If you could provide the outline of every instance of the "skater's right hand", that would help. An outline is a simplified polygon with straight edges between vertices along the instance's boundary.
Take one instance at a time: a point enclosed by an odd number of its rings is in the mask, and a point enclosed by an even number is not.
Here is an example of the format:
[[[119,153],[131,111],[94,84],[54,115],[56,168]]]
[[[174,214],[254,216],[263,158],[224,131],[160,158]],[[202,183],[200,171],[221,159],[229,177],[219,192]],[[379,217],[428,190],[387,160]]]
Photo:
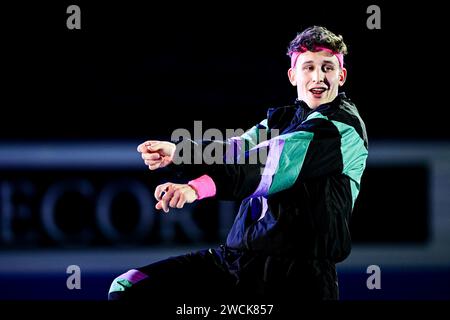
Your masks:
[[[176,148],[175,144],[170,142],[153,140],[148,140],[141,144],[137,147],[137,151],[141,153],[142,158],[150,170],[155,170],[159,168],[162,168],[168,165],[172,162]]]

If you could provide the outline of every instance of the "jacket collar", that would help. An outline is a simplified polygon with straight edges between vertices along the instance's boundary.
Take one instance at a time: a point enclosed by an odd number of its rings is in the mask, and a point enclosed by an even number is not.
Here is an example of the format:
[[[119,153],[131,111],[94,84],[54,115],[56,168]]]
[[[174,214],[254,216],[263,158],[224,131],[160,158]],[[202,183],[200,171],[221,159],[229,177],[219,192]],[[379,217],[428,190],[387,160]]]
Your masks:
[[[338,93],[338,94],[334,100],[328,103],[323,104],[314,109],[309,108],[309,106],[302,100],[298,100],[300,99],[296,98],[294,103],[296,106],[306,110],[308,113],[312,111],[319,111],[330,108],[331,107],[339,106],[341,103],[341,101],[347,99],[345,92],[340,92],[342,93]]]

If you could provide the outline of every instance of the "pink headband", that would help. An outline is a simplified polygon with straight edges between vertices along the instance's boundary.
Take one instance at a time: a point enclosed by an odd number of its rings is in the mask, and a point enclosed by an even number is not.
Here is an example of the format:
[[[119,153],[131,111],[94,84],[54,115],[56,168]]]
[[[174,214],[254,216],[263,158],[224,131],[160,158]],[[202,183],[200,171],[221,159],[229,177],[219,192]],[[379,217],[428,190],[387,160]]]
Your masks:
[[[340,67],[343,68],[343,54],[341,53],[335,52],[330,49],[325,47],[317,46],[318,47],[314,47],[314,52],[319,51],[325,51],[330,53],[336,56],[338,60]],[[296,64],[297,58],[298,60],[299,55],[307,51],[309,51],[306,47],[302,46],[301,46],[299,51],[293,52],[291,58],[291,68],[294,68]]]

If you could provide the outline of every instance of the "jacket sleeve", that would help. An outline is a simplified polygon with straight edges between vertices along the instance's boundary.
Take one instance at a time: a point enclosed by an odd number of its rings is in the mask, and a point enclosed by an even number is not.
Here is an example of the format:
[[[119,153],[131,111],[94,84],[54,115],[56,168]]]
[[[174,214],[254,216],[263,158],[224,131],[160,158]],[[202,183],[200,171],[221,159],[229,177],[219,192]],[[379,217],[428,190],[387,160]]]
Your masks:
[[[355,178],[358,183],[364,167],[367,151],[362,140],[351,126],[341,125],[329,120],[318,112],[314,112],[293,132],[277,136],[261,142],[252,133],[247,136],[229,139],[225,142],[211,141],[205,141],[198,143],[191,141],[183,141],[184,148],[191,147],[193,157],[197,156],[197,164],[182,164],[183,168],[189,167],[196,176],[205,174],[211,177],[215,183],[217,191],[216,196],[221,199],[242,199],[247,197],[268,196],[292,187],[298,179],[311,179],[330,174],[343,173]],[[207,156],[209,151],[224,152],[223,162],[219,163],[210,161]],[[200,151],[199,145],[204,147],[203,158],[195,153]]]

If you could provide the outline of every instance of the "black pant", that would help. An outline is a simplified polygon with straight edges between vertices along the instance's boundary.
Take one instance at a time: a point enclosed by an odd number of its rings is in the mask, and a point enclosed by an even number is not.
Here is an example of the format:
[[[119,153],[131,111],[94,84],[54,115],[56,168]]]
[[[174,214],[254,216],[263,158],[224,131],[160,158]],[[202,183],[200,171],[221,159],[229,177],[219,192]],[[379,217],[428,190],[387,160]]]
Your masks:
[[[110,292],[109,296],[110,300],[149,300],[156,298],[169,297],[173,299],[212,301],[220,302],[232,299],[251,301],[260,301],[264,299],[281,301],[292,300],[338,300],[338,292],[336,272],[334,264],[327,261],[309,260],[289,257],[269,256],[254,253],[235,251],[222,246],[215,249],[202,250],[184,255],[173,257],[136,269],[141,278],[133,284],[125,282],[123,289]],[[119,276],[115,281],[121,282]]]

